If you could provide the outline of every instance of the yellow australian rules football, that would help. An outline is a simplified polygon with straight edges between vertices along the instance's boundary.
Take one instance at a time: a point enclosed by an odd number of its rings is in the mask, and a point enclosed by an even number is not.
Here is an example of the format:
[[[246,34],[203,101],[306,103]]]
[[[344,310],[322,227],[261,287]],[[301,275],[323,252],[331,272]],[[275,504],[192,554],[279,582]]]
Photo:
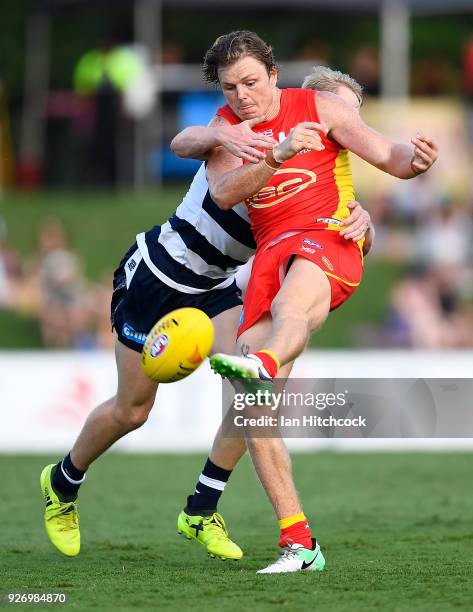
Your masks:
[[[148,335],[142,351],[142,363],[145,374],[154,381],[160,383],[176,382],[186,377],[197,369],[210,352],[214,339],[214,327],[209,317],[202,311],[196,308],[188,307],[175,310],[162,317],[154,326]]]

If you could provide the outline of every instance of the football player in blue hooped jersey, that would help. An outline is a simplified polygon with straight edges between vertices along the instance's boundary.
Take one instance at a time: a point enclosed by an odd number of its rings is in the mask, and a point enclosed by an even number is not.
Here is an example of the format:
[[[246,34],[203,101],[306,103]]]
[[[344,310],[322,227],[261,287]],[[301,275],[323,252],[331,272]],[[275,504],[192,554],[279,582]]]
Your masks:
[[[59,463],[46,466],[41,473],[41,486],[46,505],[45,516],[46,531],[53,545],[66,556],[76,556],[81,552],[77,496],[89,465],[120,438],[144,424],[154,403],[158,385],[144,375],[141,364],[141,351],[147,335],[156,321],[171,310],[188,306],[200,308],[212,319],[215,330],[214,352],[232,353],[235,348],[235,336],[241,313],[241,294],[235,280],[236,270],[242,270],[240,281],[243,285],[255,246],[245,206],[241,204],[228,211],[221,211],[211,199],[203,163],[178,209],[167,222],[137,236],[136,242],[125,255],[115,273],[111,310],[112,324],[116,334],[116,357],[118,384],[116,395],[94,409],[88,417],[70,452]],[[233,468],[246,450],[244,439],[225,439],[219,429],[209,457],[198,480],[195,494],[190,496],[178,519],[178,531],[202,544],[210,555],[222,558],[240,559],[243,552],[229,537],[223,518],[217,512],[217,504]],[[251,127],[255,120],[232,126],[220,119],[217,127],[191,128],[174,139],[173,148],[179,156],[205,159],[206,152],[215,146],[224,146],[233,154],[250,162],[258,162],[263,155],[260,150],[271,148],[277,143],[272,137],[253,133]],[[348,97],[357,107],[361,102],[361,88],[347,75],[320,68],[310,75],[303,86],[333,91]],[[353,201],[351,214],[340,229],[347,239],[358,241],[365,236],[365,253],[371,247],[373,230],[368,213]],[[280,374],[287,377],[291,368],[287,366]]]

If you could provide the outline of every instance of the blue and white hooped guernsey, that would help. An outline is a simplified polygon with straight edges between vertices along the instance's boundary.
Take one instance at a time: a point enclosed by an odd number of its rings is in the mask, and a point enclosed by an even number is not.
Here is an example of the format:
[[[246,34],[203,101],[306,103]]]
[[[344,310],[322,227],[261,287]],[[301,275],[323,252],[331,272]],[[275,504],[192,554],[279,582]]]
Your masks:
[[[168,286],[184,293],[193,294],[203,293],[212,289],[223,289],[232,284],[237,268],[247,262],[254,253],[256,247],[252,233],[246,207],[240,203],[230,210],[224,211],[217,206],[210,196],[204,162],[194,177],[190,187],[181,204],[167,222],[137,236],[137,245],[146,264],[155,275]]]

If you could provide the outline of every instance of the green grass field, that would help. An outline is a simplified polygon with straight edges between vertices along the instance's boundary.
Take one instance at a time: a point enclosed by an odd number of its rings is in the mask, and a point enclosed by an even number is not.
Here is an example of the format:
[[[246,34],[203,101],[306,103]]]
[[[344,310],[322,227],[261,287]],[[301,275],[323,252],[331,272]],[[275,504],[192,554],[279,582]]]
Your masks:
[[[160,191],[140,193],[103,193],[77,192],[73,193],[7,194],[0,204],[0,214],[5,218],[8,229],[8,242],[27,257],[31,257],[35,250],[37,231],[42,219],[52,216],[60,218],[64,223],[71,237],[73,247],[79,252],[84,262],[85,272],[89,278],[98,279],[104,274],[111,276],[123,255],[133,242],[136,234],[164,221],[174,210],[181,200],[187,186],[170,186]],[[376,261],[367,257],[363,285],[344,307],[332,313],[325,325],[312,339],[311,346],[337,348],[358,345],[363,333],[363,326],[380,324],[386,315],[390,288],[400,274],[401,267],[391,263]],[[0,348],[33,348],[41,346],[38,326],[34,319],[5,311],[0,311]]]
[[[304,506],[327,557],[327,571],[321,574],[309,573],[279,576],[257,576],[254,572],[275,557],[278,531],[274,516],[247,460],[235,471],[220,507],[233,536],[246,552],[241,562],[211,560],[200,545],[176,536],[175,519],[201,468],[203,456],[145,456],[107,455],[91,469],[81,494],[82,554],[76,559],[63,558],[48,544],[42,523],[42,503],[38,483],[40,470],[52,457],[0,456],[3,492],[0,508],[1,592],[67,592],[69,599],[68,608],[79,610],[259,611],[340,610],[421,610],[432,611],[473,609],[472,553],[471,454],[331,454],[295,455],[294,470]]]

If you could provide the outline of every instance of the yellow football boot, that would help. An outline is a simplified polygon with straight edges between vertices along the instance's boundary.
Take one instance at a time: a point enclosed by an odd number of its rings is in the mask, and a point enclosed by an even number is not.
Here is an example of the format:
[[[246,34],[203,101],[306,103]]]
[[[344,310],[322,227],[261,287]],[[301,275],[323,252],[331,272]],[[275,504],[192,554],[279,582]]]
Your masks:
[[[42,472],[40,479],[41,489],[46,502],[45,517],[45,524],[47,535],[54,546],[63,554],[70,557],[79,555],[80,549],[80,541],[79,518],[76,502],[64,502],[60,501],[51,484],[51,473],[56,464],[52,464],[45,467]]]
[[[228,559],[239,560],[243,555],[242,549],[230,539],[223,517],[216,512],[209,516],[189,515],[183,511],[179,515],[177,525],[177,530],[179,534],[183,535],[189,540],[194,539],[204,546],[211,557],[217,557],[223,560]]]

